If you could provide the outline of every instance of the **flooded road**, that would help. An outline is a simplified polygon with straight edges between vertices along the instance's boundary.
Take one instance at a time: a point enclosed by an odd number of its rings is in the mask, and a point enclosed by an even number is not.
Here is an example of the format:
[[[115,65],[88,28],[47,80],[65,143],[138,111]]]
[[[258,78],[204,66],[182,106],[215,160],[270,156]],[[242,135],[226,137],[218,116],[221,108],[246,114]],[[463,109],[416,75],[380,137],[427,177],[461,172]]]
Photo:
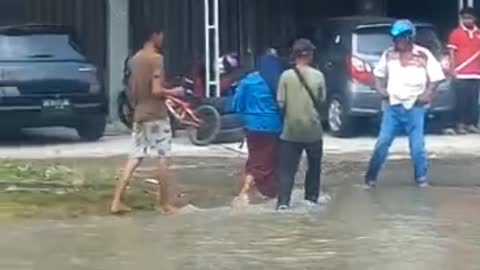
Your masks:
[[[330,269],[335,270],[382,269],[402,270],[409,269],[463,269],[480,269],[480,189],[476,188],[478,177],[479,162],[456,161],[445,163],[434,163],[432,175],[437,186],[423,190],[412,187],[408,177],[409,161],[391,165],[384,175],[385,181],[375,190],[367,191],[358,186],[360,172],[354,167],[328,175],[327,188],[333,199],[327,207],[309,208],[301,202],[301,190],[296,190],[293,211],[280,214],[273,211],[274,203],[256,205],[244,211],[234,212],[225,204],[219,207],[217,199],[214,205],[203,205],[201,209],[191,206],[177,216],[166,218],[150,213],[139,212],[127,217],[88,217],[72,220],[43,220],[13,221],[0,224],[0,269],[18,270],[83,269],[94,270],[99,269],[160,269],[164,270],[225,269],[233,270],[254,269]],[[228,199],[231,181],[225,181],[223,186],[210,187],[212,194],[216,190]],[[452,176],[463,177],[463,181],[452,180]]]

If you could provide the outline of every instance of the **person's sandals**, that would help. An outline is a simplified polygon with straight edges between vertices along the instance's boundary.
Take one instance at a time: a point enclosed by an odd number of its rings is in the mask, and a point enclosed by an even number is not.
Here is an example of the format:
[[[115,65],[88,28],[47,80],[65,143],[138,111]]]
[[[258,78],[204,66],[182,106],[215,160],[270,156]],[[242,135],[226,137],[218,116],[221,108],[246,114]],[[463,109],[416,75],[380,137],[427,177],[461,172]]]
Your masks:
[[[321,193],[318,200],[318,204],[323,205],[325,205],[329,203],[332,199],[332,198],[329,194],[325,193]]]
[[[286,212],[291,209],[290,208],[288,205],[287,205],[281,205],[277,207],[277,212]]]
[[[456,133],[460,135],[467,135],[469,133],[465,127],[461,127],[457,128],[457,129]]]
[[[430,186],[431,185],[427,182],[421,182],[423,183],[418,183],[417,186],[419,188],[429,188]]]
[[[376,181],[368,180],[367,180],[364,185],[364,189],[368,190],[373,189],[377,187],[377,183]]]
[[[445,135],[455,135],[457,134],[455,130],[452,128],[448,128],[446,129],[445,129],[441,132]]]
[[[457,130],[457,134],[462,135],[467,135],[468,133],[468,131],[464,128],[458,128]]]
[[[467,127],[467,131],[470,133],[475,134],[480,134],[480,129],[477,127],[473,125],[471,125]]]
[[[422,177],[420,178],[416,181],[417,183],[417,187],[422,188],[426,188],[430,187],[430,185],[428,181],[428,178],[426,177]]]

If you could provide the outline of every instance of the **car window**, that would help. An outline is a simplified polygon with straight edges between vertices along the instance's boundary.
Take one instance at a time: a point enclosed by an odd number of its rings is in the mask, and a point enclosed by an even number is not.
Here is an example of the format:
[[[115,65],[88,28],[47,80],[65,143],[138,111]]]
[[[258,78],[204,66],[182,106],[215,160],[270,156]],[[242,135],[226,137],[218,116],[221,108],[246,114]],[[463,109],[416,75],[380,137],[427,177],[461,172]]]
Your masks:
[[[84,58],[78,47],[67,34],[34,34],[30,35],[0,35],[0,60],[7,61],[27,61],[44,59],[45,60],[63,60],[82,61]]]
[[[383,29],[375,28],[370,28],[366,29],[356,30],[356,35],[357,37],[355,47],[357,52],[362,54],[371,55],[380,55],[387,49],[392,46],[392,39],[388,32],[387,28]]]
[[[392,46],[392,39],[389,33],[389,27],[374,27],[370,28],[366,28],[355,31],[356,37],[356,41],[354,45],[357,53],[369,55],[380,55],[387,49]],[[438,56],[442,49],[441,43],[434,29],[429,27],[418,27],[415,42],[419,45],[428,48],[434,54]]]

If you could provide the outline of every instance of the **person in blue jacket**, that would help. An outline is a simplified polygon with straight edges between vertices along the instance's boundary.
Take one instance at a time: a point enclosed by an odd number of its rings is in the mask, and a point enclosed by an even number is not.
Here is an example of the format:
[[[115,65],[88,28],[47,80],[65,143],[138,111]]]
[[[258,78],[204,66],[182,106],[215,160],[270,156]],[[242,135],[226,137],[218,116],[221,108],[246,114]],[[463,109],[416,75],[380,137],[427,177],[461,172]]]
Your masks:
[[[241,189],[233,204],[235,208],[248,206],[250,202],[249,194],[258,191],[262,195],[271,199],[277,196],[276,174],[277,176],[277,153],[278,137],[282,129],[281,113],[276,102],[276,91],[279,79],[283,70],[282,62],[273,49],[269,49],[266,54],[261,57],[258,66],[257,71],[248,75],[240,82],[233,100],[233,107],[235,112],[243,116],[246,132],[246,138],[249,156],[246,163],[245,172],[241,182]]]

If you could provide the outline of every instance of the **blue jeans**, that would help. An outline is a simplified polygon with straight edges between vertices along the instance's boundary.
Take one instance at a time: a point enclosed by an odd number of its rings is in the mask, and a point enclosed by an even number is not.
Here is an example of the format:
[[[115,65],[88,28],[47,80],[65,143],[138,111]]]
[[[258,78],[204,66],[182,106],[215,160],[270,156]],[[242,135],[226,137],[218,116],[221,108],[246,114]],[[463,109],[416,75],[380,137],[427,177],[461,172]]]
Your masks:
[[[425,148],[424,126],[426,109],[420,106],[416,106],[411,109],[406,109],[401,105],[388,106],[384,109],[380,133],[373,155],[370,161],[368,170],[366,176],[366,181],[376,181],[378,177],[379,173],[387,158],[389,150],[395,138],[403,132],[407,134],[409,139],[410,153],[414,166],[415,181],[419,184],[426,182],[426,178],[428,169],[428,163]]]

